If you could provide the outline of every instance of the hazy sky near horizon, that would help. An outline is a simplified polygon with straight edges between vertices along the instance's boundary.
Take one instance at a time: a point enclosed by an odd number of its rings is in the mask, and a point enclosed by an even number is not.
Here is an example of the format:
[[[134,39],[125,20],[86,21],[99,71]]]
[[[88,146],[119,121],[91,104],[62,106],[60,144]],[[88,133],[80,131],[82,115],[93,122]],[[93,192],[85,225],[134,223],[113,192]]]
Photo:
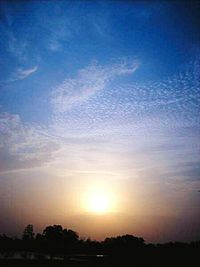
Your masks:
[[[34,224],[36,231],[40,231],[48,224],[59,224],[77,231],[81,236],[101,239],[110,236],[127,233],[142,237],[149,242],[165,242],[171,240],[189,241],[200,239],[200,146],[200,51],[199,20],[200,3],[194,2],[189,3],[157,1],[138,2],[124,1],[2,1],[0,5],[0,179],[0,232],[17,236],[28,223]],[[108,199],[108,208],[106,212],[96,213],[89,209],[88,197],[100,190]]]

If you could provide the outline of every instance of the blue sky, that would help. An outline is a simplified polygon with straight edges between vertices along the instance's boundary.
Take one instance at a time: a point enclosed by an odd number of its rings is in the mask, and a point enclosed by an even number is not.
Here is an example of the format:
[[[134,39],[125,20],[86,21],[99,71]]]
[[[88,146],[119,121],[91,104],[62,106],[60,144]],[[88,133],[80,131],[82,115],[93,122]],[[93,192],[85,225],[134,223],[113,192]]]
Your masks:
[[[200,95],[199,90],[199,65],[200,49],[198,24],[199,4],[194,2],[188,3],[157,1],[145,2],[113,1],[22,1],[10,2],[2,1],[0,5],[0,49],[1,53],[0,92],[0,146],[1,150],[0,181],[3,194],[1,203],[2,217],[2,232],[19,233],[26,223],[34,223],[39,230],[44,225],[62,221],[76,227],[77,215],[83,226],[77,229],[84,235],[89,234],[95,238],[101,238],[108,234],[105,229],[90,230],[85,226],[95,217],[84,213],[76,203],[81,186],[86,187],[92,183],[113,189],[119,196],[118,212],[124,221],[109,233],[117,234],[124,229],[136,235],[140,234],[150,241],[163,241],[175,239],[191,240],[196,238],[199,221],[199,177],[200,173],[199,138],[200,133],[199,108]],[[45,187],[55,188],[55,209],[50,210],[51,194]],[[42,211],[37,209],[39,202],[49,213],[40,219]],[[60,192],[64,195],[73,195],[72,200],[60,199]],[[35,211],[35,215],[27,213],[31,206]],[[37,196],[29,191],[30,187],[35,188]],[[181,234],[174,231],[180,223]],[[145,225],[146,217],[150,219],[150,226]],[[107,220],[106,229],[113,229]],[[116,219],[110,215],[110,223]],[[22,206],[23,201],[27,203],[27,207]],[[43,188],[38,194],[37,188]],[[166,220],[169,227],[163,225]],[[60,213],[56,209],[60,205]],[[66,210],[70,211],[66,217]],[[144,225],[141,230],[141,221]]]

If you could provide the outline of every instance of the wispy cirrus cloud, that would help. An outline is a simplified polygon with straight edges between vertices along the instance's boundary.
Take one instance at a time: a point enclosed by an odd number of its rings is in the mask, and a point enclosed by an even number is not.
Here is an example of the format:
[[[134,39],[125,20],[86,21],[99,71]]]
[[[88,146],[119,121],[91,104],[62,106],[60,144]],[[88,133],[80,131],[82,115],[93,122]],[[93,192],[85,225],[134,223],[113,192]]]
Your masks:
[[[10,82],[18,80],[22,80],[26,78],[32,74],[37,71],[38,67],[39,66],[34,66],[36,67],[26,69],[20,68],[19,68],[12,74],[10,79],[9,80]]]
[[[0,159],[1,159],[0,172],[4,172],[31,168],[43,165],[51,160],[55,161],[56,157],[54,153],[59,151],[60,147],[62,147],[63,153],[69,153],[74,155],[74,147],[76,147],[76,143],[81,144],[82,140],[73,139],[75,144],[71,145],[72,141],[68,140],[68,136],[66,135],[60,138],[60,131],[57,130],[58,134],[51,130],[54,129],[53,125],[57,122],[53,116],[50,125],[43,126],[28,124],[22,121],[18,114],[11,114],[7,112],[0,113],[0,146],[1,150]],[[65,113],[71,106],[86,100],[98,91],[104,89],[109,81],[118,75],[133,73],[138,67],[138,63],[133,61],[132,63],[122,62],[108,66],[101,67],[95,63],[79,71],[77,77],[73,79],[67,79],[57,88],[52,93],[52,97],[53,111],[59,114]],[[13,77],[11,81],[24,79],[36,72],[38,67],[36,66],[33,68],[25,69],[19,68]],[[60,127],[64,126],[65,130],[65,125],[61,124]]]
[[[133,74],[140,64],[135,61],[122,61],[118,63],[102,66],[95,63],[79,71],[75,77],[66,79],[61,85],[52,90],[51,98],[53,115],[49,123],[45,126],[33,125],[22,122],[19,116],[7,113],[2,113],[0,119],[1,145],[3,169],[13,169],[30,168],[43,165],[51,160],[52,165],[56,162],[66,170],[76,169],[79,161],[83,162],[81,169],[98,167],[103,169],[103,163],[109,172],[119,164],[127,167],[123,169],[136,169],[143,165],[145,160],[145,166],[165,165],[164,158],[168,163],[172,174],[174,170],[173,163],[180,163],[183,168],[182,177],[185,172],[183,159],[187,153],[187,160],[191,160],[197,153],[198,134],[194,128],[197,123],[196,112],[196,105],[191,97],[187,92],[193,90],[193,95],[197,95],[198,88],[194,85],[195,81],[191,81],[192,74],[177,76],[172,80],[150,83],[142,86],[134,83],[127,83],[119,81],[110,84],[118,76],[124,74]],[[180,96],[184,99],[185,106],[175,101],[169,102],[170,98],[174,100]],[[175,108],[179,121],[173,114]],[[133,154],[137,156],[134,167]],[[170,154],[180,155],[174,159]],[[159,111],[157,116],[154,112],[155,109]],[[118,155],[124,155],[122,160]],[[108,156],[112,162],[108,163]]]
[[[59,144],[52,137],[50,138],[45,134],[46,130],[38,125],[27,124],[23,122],[18,114],[12,114],[5,112],[0,113],[0,147],[1,151],[0,156],[0,173],[14,170],[31,168],[43,165],[45,162],[49,162],[52,158],[53,153],[59,149]]]
[[[86,100],[91,96],[97,92],[97,91],[102,90],[106,87],[109,82],[117,76],[125,74],[131,74],[135,72],[139,65],[139,61],[134,61],[128,62],[125,60],[113,65],[103,67],[97,64],[96,62],[85,68],[80,70],[75,78],[68,78],[63,81],[62,84],[57,87],[52,93],[51,100],[53,107],[56,112],[62,113],[68,110],[71,106]]]

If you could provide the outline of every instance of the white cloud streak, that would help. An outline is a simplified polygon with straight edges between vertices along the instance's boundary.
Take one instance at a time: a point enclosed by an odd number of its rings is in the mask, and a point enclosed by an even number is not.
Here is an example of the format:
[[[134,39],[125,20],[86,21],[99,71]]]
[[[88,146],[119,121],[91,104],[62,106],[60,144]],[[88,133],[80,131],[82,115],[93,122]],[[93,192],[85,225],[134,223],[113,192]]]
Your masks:
[[[59,149],[59,144],[51,137],[50,139],[45,133],[45,129],[43,129],[39,126],[28,125],[23,123],[20,118],[18,114],[2,113],[0,115],[0,151],[1,149],[0,158],[0,173],[7,171],[11,171],[14,169],[33,168],[31,167],[39,166],[42,164],[51,160],[53,153]]]
[[[54,89],[51,95],[51,101],[53,105],[53,115],[48,125],[42,126],[23,123],[18,115],[14,115],[7,113],[0,114],[0,143],[1,155],[0,161],[2,170],[20,170],[48,164],[66,172],[74,171],[100,170],[113,171],[117,165],[121,166],[122,172],[133,168],[136,174],[137,164],[143,166],[145,160],[145,166],[161,165],[167,162],[172,165],[175,161],[171,162],[171,151],[168,146],[174,147],[174,139],[179,146],[174,150],[180,155],[176,158],[178,162],[185,158],[186,153],[189,160],[197,154],[197,137],[193,128],[189,129],[188,120],[182,119],[185,106],[178,105],[174,101],[169,109],[165,109],[169,103],[169,99],[174,100],[180,95],[187,104],[193,109],[191,126],[195,124],[194,118],[196,108],[188,97],[188,90],[196,92],[196,87],[190,87],[194,84],[184,76],[159,83],[148,84],[143,86],[132,84],[128,87],[123,81],[123,88],[118,81],[116,87],[109,83],[116,77],[123,74],[133,74],[139,64],[133,61],[133,63],[122,62],[103,67],[93,63],[88,67],[79,71],[75,78],[65,80],[61,85]],[[153,113],[149,113],[150,108],[161,105],[165,108],[160,111],[158,116]],[[172,106],[178,111],[180,120],[173,119]],[[180,90],[174,90],[175,86],[179,89],[179,84],[183,85]],[[152,101],[150,107],[146,107],[150,100]],[[87,101],[95,95],[91,102]],[[133,161],[133,154],[137,156]],[[98,96],[100,90],[100,103]],[[145,104],[145,110],[141,109]]]
[[[35,67],[27,69],[20,68],[19,67],[16,71],[11,77],[9,80],[11,83],[11,81],[22,80],[26,78],[32,74],[37,71],[38,67],[39,66],[35,66]]]
[[[110,66],[104,67],[101,66],[96,63],[92,64],[88,67],[79,71],[77,77],[73,79],[68,78],[60,85],[53,91],[51,101],[53,105],[54,111],[60,113],[66,112],[71,106],[81,102],[85,101],[99,90],[103,90],[112,79],[119,75],[128,74],[133,74],[140,64],[136,61],[128,62],[124,61],[117,64],[114,64]]]

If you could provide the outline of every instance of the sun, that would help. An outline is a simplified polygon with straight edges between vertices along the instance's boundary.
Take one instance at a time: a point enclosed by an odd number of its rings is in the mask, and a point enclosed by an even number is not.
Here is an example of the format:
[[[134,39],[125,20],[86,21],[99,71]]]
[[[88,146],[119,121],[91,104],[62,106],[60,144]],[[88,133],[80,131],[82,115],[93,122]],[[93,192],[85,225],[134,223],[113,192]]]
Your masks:
[[[96,212],[99,213],[106,213],[104,212],[108,211],[109,205],[109,200],[108,198],[104,193],[100,192],[96,192],[96,194],[92,194],[90,197],[89,202],[89,207],[90,211]]]
[[[90,212],[98,214],[102,214],[110,212],[113,210],[113,200],[112,196],[107,190],[103,188],[98,187],[96,188],[90,188],[87,192],[85,200],[85,205],[84,203],[85,209],[89,212]]]

